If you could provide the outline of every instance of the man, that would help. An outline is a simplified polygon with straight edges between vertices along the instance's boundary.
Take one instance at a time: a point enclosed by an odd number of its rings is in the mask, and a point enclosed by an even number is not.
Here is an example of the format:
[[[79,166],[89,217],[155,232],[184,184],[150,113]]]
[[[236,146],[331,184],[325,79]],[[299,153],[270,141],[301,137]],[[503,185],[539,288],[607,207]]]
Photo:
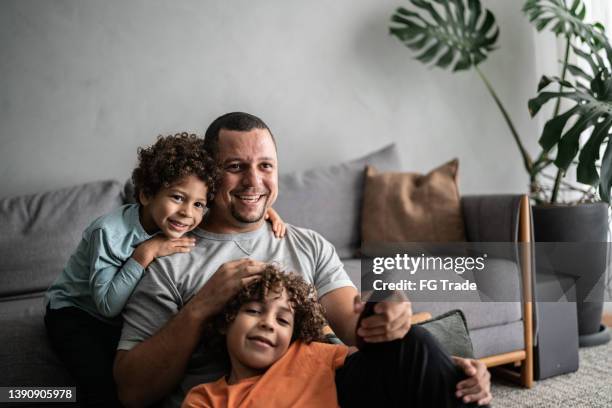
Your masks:
[[[315,232],[288,225],[286,238],[276,240],[263,215],[276,199],[278,179],[276,145],[270,130],[260,118],[244,113],[230,113],[215,120],[207,130],[205,140],[207,148],[221,166],[222,178],[207,217],[195,234],[199,241],[190,253],[162,258],[150,266],[124,310],[124,326],[115,365],[115,376],[121,401],[128,406],[140,406],[153,403],[170,394],[163,406],[178,406],[189,388],[203,382],[213,381],[226,373],[227,366],[200,346],[200,338],[208,319],[219,312],[228,299],[243,285],[257,278],[266,262],[279,261],[285,268],[305,273],[304,277],[315,286],[332,329],[346,344],[354,344],[356,323],[363,306],[333,247]],[[375,315],[363,321],[357,334],[374,345],[375,353],[355,353],[337,373],[336,379],[340,405],[357,406],[368,400],[382,402],[387,396],[380,394],[386,389],[390,397],[405,396],[416,405],[439,401],[445,405],[458,401],[452,394],[459,375],[453,363],[421,328],[410,329],[411,308],[409,302],[378,303]],[[469,378],[459,383],[461,397],[482,403],[490,402],[489,375],[483,363],[458,358],[457,362]]]

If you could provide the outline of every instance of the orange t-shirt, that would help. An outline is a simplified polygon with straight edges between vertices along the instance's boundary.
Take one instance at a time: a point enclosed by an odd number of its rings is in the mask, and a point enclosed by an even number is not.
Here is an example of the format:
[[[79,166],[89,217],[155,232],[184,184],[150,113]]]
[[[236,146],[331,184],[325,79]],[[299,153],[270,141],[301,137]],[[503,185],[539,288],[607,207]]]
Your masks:
[[[335,380],[335,370],[343,365],[348,351],[347,346],[314,342],[307,345],[297,340],[289,348],[285,355],[275,363],[262,375],[244,379],[235,384],[228,385],[224,377],[213,383],[201,384],[191,389],[182,404],[182,408],[217,408],[226,407],[230,408],[285,407],[303,408],[308,407],[338,407]]]

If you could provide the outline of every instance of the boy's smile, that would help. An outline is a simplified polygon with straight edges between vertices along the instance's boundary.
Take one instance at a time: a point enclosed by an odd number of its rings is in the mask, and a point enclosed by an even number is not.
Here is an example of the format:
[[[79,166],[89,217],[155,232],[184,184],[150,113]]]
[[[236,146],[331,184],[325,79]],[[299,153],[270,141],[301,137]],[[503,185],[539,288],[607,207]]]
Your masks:
[[[147,233],[152,234],[159,230],[169,238],[179,238],[198,226],[204,216],[208,189],[205,183],[194,175],[190,175],[167,188],[163,188],[153,197],[147,197],[141,193],[140,201],[142,205],[141,223]]]
[[[246,303],[241,307],[234,321],[229,325],[227,333],[227,347],[231,362],[232,368],[230,383],[234,383],[239,380],[260,374],[283,356],[289,347],[293,333],[293,323],[294,313],[289,303],[285,290],[280,293],[271,291],[263,302],[254,301]]]

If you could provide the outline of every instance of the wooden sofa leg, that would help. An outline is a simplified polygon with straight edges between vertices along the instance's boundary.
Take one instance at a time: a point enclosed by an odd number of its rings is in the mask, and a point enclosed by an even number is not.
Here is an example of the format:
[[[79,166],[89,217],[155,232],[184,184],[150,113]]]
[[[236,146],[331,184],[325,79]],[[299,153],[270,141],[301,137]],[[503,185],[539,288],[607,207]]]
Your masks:
[[[531,210],[528,196],[524,195],[521,200],[520,209],[519,240],[519,245],[524,246],[518,250],[521,255],[523,290],[523,312],[524,332],[525,358],[522,362],[520,379],[523,386],[530,389],[533,385],[533,345],[532,296],[531,279],[533,271],[531,269],[532,265],[531,242]]]

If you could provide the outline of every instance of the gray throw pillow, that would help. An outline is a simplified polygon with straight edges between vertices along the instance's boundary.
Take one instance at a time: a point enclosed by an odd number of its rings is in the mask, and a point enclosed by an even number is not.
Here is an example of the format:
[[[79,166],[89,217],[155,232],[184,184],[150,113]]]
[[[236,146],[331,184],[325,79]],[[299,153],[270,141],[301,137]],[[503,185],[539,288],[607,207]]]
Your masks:
[[[279,175],[279,195],[274,207],[285,221],[293,225],[311,229],[319,233],[334,245],[341,258],[351,258],[358,252],[361,239],[360,232],[361,210],[365,176],[365,165],[375,166],[383,171],[399,170],[401,165],[395,144],[391,144],[383,148],[358,159],[340,164]]]
[[[465,317],[461,310],[455,309],[427,321],[418,324],[430,332],[432,335],[450,355],[467,358],[473,358],[473,348]]]
[[[466,358],[473,358],[473,348],[464,314],[460,309],[455,309],[429,320],[416,324],[427,330],[450,355]],[[344,344],[333,332],[325,336],[325,340],[329,343],[334,344]]]

